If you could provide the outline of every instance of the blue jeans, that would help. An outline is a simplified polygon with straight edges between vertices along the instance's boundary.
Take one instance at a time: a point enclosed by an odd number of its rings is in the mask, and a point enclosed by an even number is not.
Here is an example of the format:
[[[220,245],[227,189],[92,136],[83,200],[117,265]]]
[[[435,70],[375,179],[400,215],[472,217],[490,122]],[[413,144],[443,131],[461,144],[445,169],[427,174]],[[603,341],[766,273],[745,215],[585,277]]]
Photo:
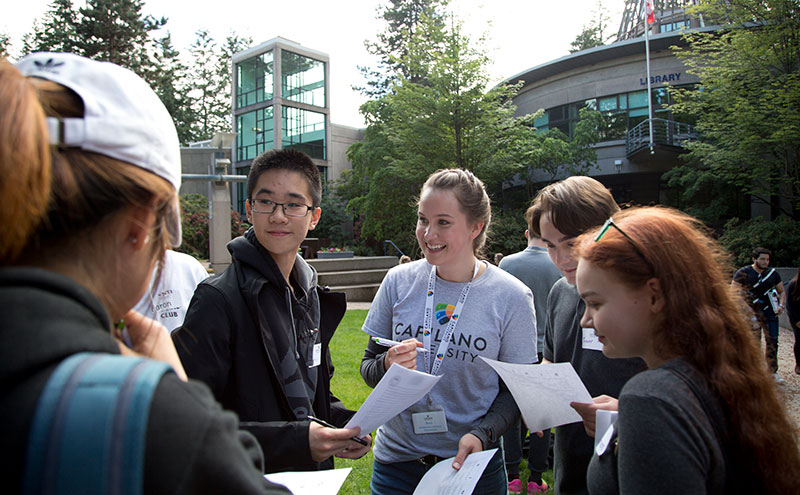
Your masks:
[[[399,462],[388,464],[382,463],[376,460],[373,464],[373,469],[370,487],[372,495],[412,495],[417,485],[429,468],[418,461]],[[483,473],[473,492],[474,495],[507,495],[507,482],[503,460],[502,449],[500,449],[492,458]]]
[[[770,371],[773,373],[777,372],[778,366],[777,357],[779,326],[779,322],[777,316],[773,315],[764,315],[763,320],[766,326],[765,339],[765,355]]]

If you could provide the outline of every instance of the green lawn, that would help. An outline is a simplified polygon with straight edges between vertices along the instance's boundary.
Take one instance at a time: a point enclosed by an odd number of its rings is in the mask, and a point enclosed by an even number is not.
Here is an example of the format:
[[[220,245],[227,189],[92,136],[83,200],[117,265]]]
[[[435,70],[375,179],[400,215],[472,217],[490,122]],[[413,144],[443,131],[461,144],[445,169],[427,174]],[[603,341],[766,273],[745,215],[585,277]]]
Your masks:
[[[367,313],[367,310],[348,310],[338,328],[330,346],[335,370],[331,386],[332,392],[350,409],[358,409],[371,392],[370,388],[366,385],[361,377],[359,369],[362,356],[368,340],[367,336],[360,330]],[[371,451],[359,460],[335,459],[336,468],[351,467],[352,471],[343,485],[339,493],[343,495],[368,495],[373,458]],[[523,477],[523,483],[527,481],[526,461],[522,460],[521,470]],[[544,476],[546,481],[552,485],[552,471],[548,471]],[[547,495],[553,492],[549,489]]]
[[[335,368],[331,386],[332,393],[338,397],[350,409],[357,410],[370,393],[372,389],[366,385],[359,372],[362,357],[367,344],[367,335],[360,330],[368,310],[348,310],[338,328],[330,345],[332,358]],[[352,495],[369,494],[369,483],[371,475],[373,458],[371,450],[367,455],[357,460],[335,458],[336,468],[351,467],[352,471],[343,485],[339,493]]]

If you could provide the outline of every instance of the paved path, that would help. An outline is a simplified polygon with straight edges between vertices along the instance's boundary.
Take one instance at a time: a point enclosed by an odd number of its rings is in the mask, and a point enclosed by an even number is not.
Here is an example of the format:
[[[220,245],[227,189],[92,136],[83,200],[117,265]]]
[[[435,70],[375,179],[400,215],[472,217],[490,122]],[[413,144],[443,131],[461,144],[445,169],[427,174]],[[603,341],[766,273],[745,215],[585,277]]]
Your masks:
[[[781,327],[779,335],[778,359],[779,367],[778,374],[786,380],[786,384],[778,386],[778,390],[784,394],[787,409],[795,424],[795,428],[796,432],[800,432],[800,375],[797,375],[794,370],[796,365],[793,352],[793,347],[795,339],[792,331],[787,328]]]

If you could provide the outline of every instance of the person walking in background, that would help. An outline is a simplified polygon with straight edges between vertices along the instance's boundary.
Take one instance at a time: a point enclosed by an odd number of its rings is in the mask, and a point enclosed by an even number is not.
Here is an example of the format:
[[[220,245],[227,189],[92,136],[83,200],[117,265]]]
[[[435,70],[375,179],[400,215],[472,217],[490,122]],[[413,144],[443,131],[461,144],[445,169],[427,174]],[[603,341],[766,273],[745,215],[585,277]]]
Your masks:
[[[549,257],[544,243],[533,234],[534,229],[530,226],[531,214],[525,214],[528,225],[525,235],[528,243],[526,250],[504,257],[498,266],[513,275],[531,289],[534,299],[534,305],[536,313],[538,362],[541,362],[545,329],[547,325],[547,298],[552,286],[562,275]],[[542,479],[542,473],[547,471],[550,446],[550,430],[545,430],[542,437],[535,435],[529,435],[528,466],[530,474],[527,484],[527,494],[544,493],[549,486]],[[509,479],[508,494],[522,493],[519,465],[522,459],[524,440],[528,430],[522,427],[522,421],[518,420],[503,436],[506,469]]]
[[[616,407],[616,398],[627,380],[646,367],[641,359],[611,360],[601,353],[602,346],[591,328],[580,325],[585,308],[574,285],[578,258],[573,250],[577,237],[587,230],[600,225],[619,209],[610,192],[597,180],[583,176],[575,176],[550,185],[539,191],[526,215],[535,235],[541,237],[553,262],[564,276],[553,285],[548,298],[547,325],[544,338],[543,362],[570,362],[592,396],[600,398],[594,404],[572,405],[583,418],[583,424],[575,423],[555,428],[554,451],[554,492],[559,495],[578,495],[587,493],[586,472],[594,447],[595,409],[612,409]]]
[[[427,396],[380,427],[376,434],[373,469],[370,487],[373,495],[410,495],[428,469],[441,460],[454,456],[453,468],[459,469],[470,453],[498,447],[503,433],[519,418],[519,411],[508,389],[480,356],[509,363],[531,363],[536,361],[536,325],[532,294],[522,282],[492,264],[478,259],[485,242],[491,219],[491,207],[483,183],[468,170],[448,169],[433,173],[423,185],[418,203],[417,240],[425,258],[392,268],[384,278],[363,325],[363,330],[371,336],[361,364],[361,374],[368,386],[375,387],[394,363],[443,377]],[[507,483],[502,455],[499,450],[490,461],[473,493],[506,495]],[[388,349],[373,342],[372,336],[403,342]],[[430,428],[419,428],[412,425],[425,423],[414,420],[433,417]],[[421,345],[429,352],[417,352]]]
[[[798,282],[800,275],[800,268],[797,273],[790,281],[786,290],[786,296],[785,301],[787,313],[795,339],[793,350],[796,364],[795,369],[795,373],[800,375],[800,288]]]
[[[735,272],[731,285],[739,291],[744,291],[743,296],[752,309],[759,324],[756,328],[756,339],[760,342],[762,330],[764,335],[765,343],[765,356],[768,368],[771,372],[776,383],[782,384],[786,381],[778,375],[778,361],[777,357],[779,329],[778,317],[785,307],[785,292],[779,273],[774,269],[769,269],[771,250],[760,247],[754,250],[751,256],[752,264],[741,268]],[[777,294],[777,302],[774,295],[769,294],[774,290]]]
[[[306,154],[292,149],[269,150],[253,160],[247,182],[246,213],[252,226],[245,234],[230,241],[228,248],[232,255],[232,263],[221,275],[209,278],[198,285],[182,326],[172,334],[179,354],[189,376],[206,382],[220,402],[238,414],[245,428],[256,436],[265,454],[267,472],[320,470],[334,468],[333,457],[360,458],[369,450],[371,437],[365,432],[363,446],[350,439],[359,432],[353,429],[341,429],[353,415],[331,392],[330,384],[333,368],[329,350],[330,341],[346,309],[345,294],[330,292],[317,284],[317,272],[297,253],[301,244],[320,219],[321,183],[318,168]],[[338,427],[330,429],[308,419],[310,415]]]
[[[608,358],[642,358],[649,369],[631,378],[623,388],[618,401],[618,418],[592,458],[587,478],[591,495],[626,493],[669,494],[683,492],[719,495],[734,493],[800,494],[800,456],[796,431],[764,365],[747,319],[727,281],[728,254],[707,234],[708,230],[697,220],[676,210],[655,207],[631,209],[614,215],[602,228],[593,230],[580,237],[576,280],[579,293],[586,306],[581,325],[593,328]]]
[[[190,255],[169,249],[166,252],[162,261],[158,263],[151,278],[150,287],[134,308],[135,311],[164,325],[168,331],[172,332],[182,324],[188,307],[197,285],[209,276],[207,271],[200,262]]]
[[[167,248],[180,245],[181,227],[177,196],[180,183],[179,140],[169,113],[145,81],[123,67],[70,54],[38,52],[24,57],[16,67],[0,59],[0,195],[3,199],[0,282],[0,313],[4,321],[0,337],[0,431],[4,445],[0,466],[4,492],[17,493],[47,479],[53,492],[63,493],[68,483],[74,493],[95,493],[100,480],[77,475],[63,463],[106,467],[109,493],[115,478],[128,486],[139,486],[142,493],[202,494],[235,493],[290,493],[285,488],[263,479],[263,455],[251,435],[239,431],[236,415],[222,410],[203,383],[182,381],[183,369],[165,327],[130,310],[146,290],[155,264]],[[120,354],[164,360],[177,372],[158,375],[151,400],[136,400],[134,406],[146,414],[142,429],[115,428],[116,435],[99,423],[86,428],[63,408],[55,412],[53,421],[38,421],[53,396],[69,401],[72,391],[84,384],[80,377],[63,385],[56,379],[65,365],[86,356],[79,369],[98,378],[88,388],[96,391],[89,411],[84,400],[77,407],[81,417],[100,418],[118,403],[115,394],[133,381],[115,385],[111,370],[94,368],[94,363],[111,361],[115,367],[154,365],[150,360],[112,356]],[[79,444],[61,442],[58,437],[39,435],[41,425],[58,433],[78,430]],[[112,322],[121,322],[127,329],[130,347],[112,336]],[[116,449],[107,456],[98,456],[86,445],[98,445],[108,438]],[[114,408],[115,419],[142,417]],[[34,447],[42,437],[59,450]],[[46,452],[59,460],[32,463]],[[126,458],[139,444],[143,455]],[[53,476],[37,476],[48,468]]]

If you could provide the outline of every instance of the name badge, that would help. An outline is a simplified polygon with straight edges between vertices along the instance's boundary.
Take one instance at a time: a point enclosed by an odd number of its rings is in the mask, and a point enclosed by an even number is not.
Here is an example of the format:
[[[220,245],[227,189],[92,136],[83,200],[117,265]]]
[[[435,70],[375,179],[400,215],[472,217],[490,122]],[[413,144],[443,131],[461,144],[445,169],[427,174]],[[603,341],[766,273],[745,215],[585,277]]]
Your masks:
[[[603,345],[599,340],[595,333],[593,328],[582,328],[583,335],[582,342],[582,349],[602,351]]]
[[[415,434],[442,433],[448,431],[446,417],[443,409],[418,412],[412,414],[412,420]]]
[[[321,363],[321,351],[322,347],[321,343],[316,343],[313,345],[312,358],[312,364],[308,368],[318,367]]]

